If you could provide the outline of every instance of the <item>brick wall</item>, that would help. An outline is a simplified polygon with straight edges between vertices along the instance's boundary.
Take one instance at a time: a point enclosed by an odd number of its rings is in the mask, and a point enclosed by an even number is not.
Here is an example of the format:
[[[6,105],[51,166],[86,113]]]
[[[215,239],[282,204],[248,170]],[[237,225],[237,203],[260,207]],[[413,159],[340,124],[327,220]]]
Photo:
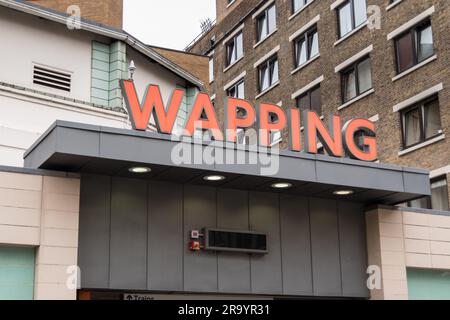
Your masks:
[[[209,64],[209,58],[203,55],[191,54],[185,52],[179,51],[163,48],[156,47],[152,47],[154,50],[166,58],[170,60],[199,79],[204,82],[206,86],[209,82],[209,70],[208,72]]]
[[[450,18],[450,2],[440,0],[410,0],[401,2],[390,10],[386,10],[389,0],[367,0],[367,4],[379,6],[381,14],[381,30],[364,28],[338,44],[336,12],[329,9],[332,1],[314,1],[296,16],[291,18],[291,1],[276,0],[277,14],[277,31],[254,49],[256,28],[252,13],[259,8],[260,0],[250,0],[234,4],[229,8],[224,16],[208,34],[197,42],[190,50],[199,53],[208,53],[214,50],[215,60],[215,79],[209,92],[216,95],[216,108],[221,109],[225,93],[223,89],[226,84],[245,70],[245,98],[254,103],[259,102],[282,103],[285,108],[295,107],[295,102],[290,95],[322,75],[325,79],[321,84],[322,109],[326,121],[334,114],[340,115],[345,120],[356,117],[368,118],[379,114],[377,129],[379,160],[383,162],[433,170],[450,165],[450,141],[448,137],[450,133],[450,55],[447,47],[450,42],[449,24]],[[447,137],[443,140],[404,155],[398,155],[402,148],[400,114],[393,111],[393,106],[439,83],[443,83],[444,88],[439,94],[441,117],[443,132]],[[434,5],[436,10],[431,17],[434,41],[434,48],[438,59],[396,81],[391,80],[396,74],[393,40],[387,40],[387,34]],[[337,109],[342,105],[340,73],[335,73],[336,66],[372,44],[374,50],[370,53],[374,93],[340,110]],[[320,18],[318,25],[320,57],[298,72],[291,74],[294,68],[294,45],[287,38],[319,14]],[[277,45],[281,47],[278,53],[280,73],[280,84],[257,100],[257,71],[252,65]],[[222,39],[244,22],[244,58],[224,73],[225,52]],[[216,35],[216,45],[210,49],[210,38]],[[226,0],[217,0],[219,9]]]
[[[81,17],[85,19],[92,20],[98,23],[114,27],[118,29],[122,29],[123,23],[123,0],[104,0],[100,1],[84,0],[30,0],[27,2],[32,2],[38,5],[66,13],[67,9],[70,5],[76,5],[80,7],[81,11]]]

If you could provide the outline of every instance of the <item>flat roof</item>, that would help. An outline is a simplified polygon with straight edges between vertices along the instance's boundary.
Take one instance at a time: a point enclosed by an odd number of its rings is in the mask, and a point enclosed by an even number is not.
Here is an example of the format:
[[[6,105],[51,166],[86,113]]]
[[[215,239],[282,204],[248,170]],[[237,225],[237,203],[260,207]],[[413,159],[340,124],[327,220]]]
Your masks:
[[[80,173],[89,173],[207,185],[228,188],[288,193],[299,195],[342,199],[370,204],[394,204],[430,195],[429,172],[426,170],[333,157],[322,155],[314,155],[301,152],[282,151],[272,159],[278,162],[279,169],[273,174],[264,172],[265,164],[260,162],[249,164],[249,159],[259,157],[265,150],[256,150],[251,147],[238,147],[234,144],[202,143],[193,140],[185,141],[170,135],[60,121],[56,121],[24,154],[25,167],[33,169],[41,169]],[[246,164],[228,164],[223,161],[213,163],[195,162],[193,152],[212,153],[220,159],[219,154],[246,159]],[[174,150],[192,150],[188,163],[175,164],[172,159]],[[149,174],[137,175],[132,173],[127,169],[136,165],[148,165],[152,170]],[[274,182],[284,181],[292,183],[292,188],[276,191],[271,186]],[[203,176],[213,173],[223,175],[226,180],[215,182],[204,181]],[[350,189],[355,193],[344,198],[334,195],[335,190]],[[266,162],[270,155],[265,154]]]

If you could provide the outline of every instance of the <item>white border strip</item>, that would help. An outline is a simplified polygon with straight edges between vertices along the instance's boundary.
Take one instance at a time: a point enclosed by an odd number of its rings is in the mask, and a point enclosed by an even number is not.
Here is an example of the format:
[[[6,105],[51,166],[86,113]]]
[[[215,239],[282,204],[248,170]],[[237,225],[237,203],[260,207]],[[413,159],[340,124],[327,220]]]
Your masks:
[[[346,1],[348,0],[337,0],[330,5],[330,9],[331,11],[334,10]]]
[[[246,71],[243,72],[239,75],[229,82],[224,86],[224,91],[225,91],[235,84],[236,83],[246,76]]]
[[[439,84],[432,87],[416,95],[393,106],[393,112],[397,112],[412,105],[425,99],[437,93],[442,90],[443,90],[443,83],[439,83]]]
[[[254,19],[258,16],[266,9],[274,3],[275,3],[275,0],[272,0],[268,2],[259,9],[252,15],[252,19]]]
[[[436,169],[431,171],[430,174],[430,179],[433,179],[450,173],[450,165],[447,165],[447,166]]]
[[[368,120],[372,122],[378,122],[380,118],[379,115],[380,114],[375,114],[375,115],[369,118]]]
[[[316,16],[311,20],[295,32],[289,37],[289,42],[291,42],[296,38],[305,32],[318,22],[320,19],[320,14]]]
[[[398,155],[401,156],[412,152],[417,150],[435,143],[445,139],[445,134],[442,134],[430,140],[428,140],[415,146],[408,148],[399,152]]]
[[[222,44],[224,45],[237,35],[238,33],[244,29],[245,25],[244,23],[237,28],[228,36],[223,40]]]
[[[275,54],[280,50],[280,45],[276,46],[276,47],[266,54],[261,58],[254,64],[254,68],[258,68],[257,67],[268,59]]]
[[[417,70],[437,59],[437,55],[435,53],[434,55],[418,64],[406,70],[392,78],[393,83],[394,82]]]
[[[387,39],[390,40],[394,38],[402,33],[406,31],[418,23],[432,15],[435,11],[435,7],[433,6],[431,7],[415,17],[402,25],[387,35]]]
[[[337,73],[344,69],[355,62],[367,55],[371,52],[373,51],[373,45],[370,45],[370,46],[364,49],[350,58],[346,60],[337,66],[335,68],[335,73]]]
[[[310,5],[313,3],[314,3],[315,0],[309,0],[311,1],[306,4],[301,8],[295,12],[290,16],[289,15],[288,21],[292,20],[295,17],[303,11]]]
[[[391,3],[386,7],[386,11],[388,11],[395,7],[403,1],[404,0],[397,0]]]
[[[299,96],[311,89],[319,84],[324,80],[324,76],[323,75],[318,78],[314,80],[308,84],[291,95],[291,99],[295,99]]]

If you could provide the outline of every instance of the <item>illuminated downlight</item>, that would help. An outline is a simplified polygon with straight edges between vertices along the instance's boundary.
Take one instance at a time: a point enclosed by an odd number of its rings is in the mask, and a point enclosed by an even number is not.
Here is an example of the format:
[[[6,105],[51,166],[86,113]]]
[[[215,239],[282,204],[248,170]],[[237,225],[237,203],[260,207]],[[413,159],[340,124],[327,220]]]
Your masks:
[[[206,176],[205,175],[204,180],[214,182],[225,180],[225,177],[224,176],[216,175],[208,175],[210,176]]]
[[[131,173],[142,174],[151,172],[151,169],[147,167],[131,167],[129,170]]]
[[[333,194],[339,196],[348,196],[353,194],[355,192],[351,190],[336,190],[338,191],[334,191]]]
[[[283,182],[280,182],[272,184],[272,188],[279,189],[285,189],[293,187],[291,183]]]

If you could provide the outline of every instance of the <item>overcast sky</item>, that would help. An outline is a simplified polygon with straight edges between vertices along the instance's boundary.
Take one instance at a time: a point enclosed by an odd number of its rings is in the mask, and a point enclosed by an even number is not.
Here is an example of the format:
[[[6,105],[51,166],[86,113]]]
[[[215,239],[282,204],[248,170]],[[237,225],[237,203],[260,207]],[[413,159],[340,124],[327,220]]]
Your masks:
[[[200,25],[201,20],[207,18],[215,19],[215,0],[150,0],[146,1],[140,0],[124,0],[124,29],[137,38],[147,44],[182,50],[201,32]]]

